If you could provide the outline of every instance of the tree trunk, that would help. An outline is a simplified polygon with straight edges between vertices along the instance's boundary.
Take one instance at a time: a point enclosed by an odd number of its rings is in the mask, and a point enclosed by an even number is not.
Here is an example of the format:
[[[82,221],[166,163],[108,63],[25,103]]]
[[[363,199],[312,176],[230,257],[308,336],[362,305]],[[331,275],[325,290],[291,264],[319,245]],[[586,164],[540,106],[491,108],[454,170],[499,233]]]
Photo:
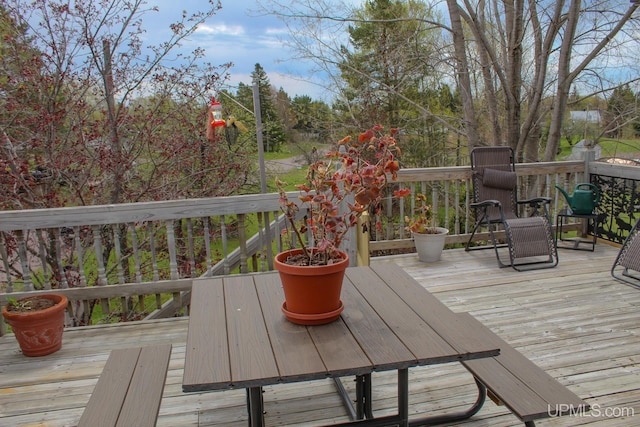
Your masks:
[[[522,158],[522,154],[518,148],[518,144],[520,137],[522,73],[523,37],[523,22],[524,4],[523,0],[517,0],[514,2],[505,2],[506,16],[507,51],[506,54],[506,89],[505,93],[506,113],[506,143],[515,150],[517,158]]]
[[[108,40],[103,40],[103,54],[105,67],[103,73],[103,78],[105,89],[105,97],[107,105],[107,110],[111,152],[114,166],[112,180],[112,185],[110,203],[114,204],[119,203],[121,199],[123,176],[124,166],[122,156],[122,147],[118,132],[117,123],[117,115],[115,102],[114,87],[112,69],[112,59],[110,49],[110,44]]]
[[[484,82],[490,126],[490,131],[492,135],[492,145],[502,145],[508,142],[503,140],[502,129],[498,105],[498,98],[496,94],[492,70],[495,68],[492,65],[493,61],[489,54],[487,47],[483,44],[484,48],[479,47],[478,52],[479,59],[482,66],[482,73]],[[478,40],[483,40],[482,35],[486,32],[485,25],[486,19],[484,15],[484,1],[481,1],[478,8],[480,16],[473,22],[468,22],[473,30]]]
[[[529,5],[534,41],[534,77],[528,95],[529,109],[523,121],[517,152],[524,151],[526,162],[538,161],[539,142],[541,123],[548,112],[542,103],[546,87],[546,76],[548,68],[548,59],[551,53],[554,41],[562,24],[562,12],[565,0],[560,0],[556,3],[555,10],[543,39],[543,30],[538,17],[537,6],[533,0],[529,0]]]
[[[572,0],[567,15],[567,22],[560,50],[558,65],[558,72],[556,96],[553,103],[552,118],[544,158],[545,161],[551,161],[555,159],[558,150],[561,134],[562,123],[570,89],[573,78],[569,71],[571,58],[572,47],[579,16],[581,0]]]
[[[456,61],[456,70],[458,85],[460,91],[464,116],[465,131],[467,136],[469,149],[481,145],[475,113],[469,75],[469,69],[466,54],[465,42],[459,7],[456,0],[447,0],[453,33],[453,37]]]

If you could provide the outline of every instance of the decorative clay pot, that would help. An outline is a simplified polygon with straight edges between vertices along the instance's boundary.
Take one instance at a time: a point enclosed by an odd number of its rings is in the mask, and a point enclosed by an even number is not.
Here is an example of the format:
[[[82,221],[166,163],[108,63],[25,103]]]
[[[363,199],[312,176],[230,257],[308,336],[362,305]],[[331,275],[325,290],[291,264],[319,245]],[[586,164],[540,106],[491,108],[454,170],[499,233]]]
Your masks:
[[[448,229],[440,227],[436,227],[437,233],[412,233],[419,260],[423,262],[434,262],[440,260],[441,255],[444,248],[446,237],[449,231]]]
[[[65,310],[67,306],[67,299],[64,295],[54,294],[45,294],[18,300],[19,302],[35,298],[43,298],[51,300],[55,302],[54,306],[45,309],[29,312],[20,312],[8,311],[6,305],[2,308],[2,313],[7,322],[11,327],[19,344],[23,354],[26,356],[43,356],[56,352],[61,348],[64,325]]]
[[[340,297],[344,273],[349,264],[348,254],[341,252],[343,260],[329,265],[317,266],[301,266],[289,265],[284,262],[289,256],[301,253],[303,249],[295,249],[277,254],[275,258],[275,269],[279,271],[280,276],[285,296],[285,301],[282,306],[282,310],[288,320],[294,323],[304,325],[317,325],[329,323],[337,319],[344,308]]]

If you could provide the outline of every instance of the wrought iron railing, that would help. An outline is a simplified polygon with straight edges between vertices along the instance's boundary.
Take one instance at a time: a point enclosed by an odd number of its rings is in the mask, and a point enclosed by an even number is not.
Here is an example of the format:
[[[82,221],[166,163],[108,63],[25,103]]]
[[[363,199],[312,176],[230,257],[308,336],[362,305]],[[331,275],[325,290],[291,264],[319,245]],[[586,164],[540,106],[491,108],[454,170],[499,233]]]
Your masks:
[[[600,189],[601,197],[598,208],[600,213],[597,233],[598,237],[616,243],[622,244],[629,232],[640,216],[640,166],[614,165],[603,163],[593,163],[591,169],[590,182],[596,185]]]

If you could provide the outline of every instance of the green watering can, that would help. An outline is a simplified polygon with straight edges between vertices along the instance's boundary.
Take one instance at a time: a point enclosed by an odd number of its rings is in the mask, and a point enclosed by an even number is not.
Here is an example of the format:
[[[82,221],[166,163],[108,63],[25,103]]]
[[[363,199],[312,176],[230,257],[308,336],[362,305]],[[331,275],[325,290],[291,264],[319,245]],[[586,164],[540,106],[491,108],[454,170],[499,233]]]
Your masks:
[[[581,183],[576,185],[573,194],[569,195],[564,189],[556,185],[556,188],[561,191],[574,214],[581,215],[587,215],[592,214],[597,205],[600,198],[600,191],[596,185],[589,183]]]

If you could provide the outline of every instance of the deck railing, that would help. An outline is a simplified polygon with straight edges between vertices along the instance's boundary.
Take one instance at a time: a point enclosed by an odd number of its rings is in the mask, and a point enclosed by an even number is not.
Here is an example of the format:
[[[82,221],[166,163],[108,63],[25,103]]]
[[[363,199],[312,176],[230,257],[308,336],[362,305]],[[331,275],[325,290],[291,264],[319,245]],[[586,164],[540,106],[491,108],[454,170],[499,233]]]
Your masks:
[[[395,185],[410,189],[412,195],[402,200],[394,201],[387,197],[384,209],[376,220],[378,227],[372,227],[372,238],[370,250],[374,252],[404,249],[410,249],[414,246],[409,234],[405,231],[403,217],[412,215],[416,211],[412,196],[419,192],[426,195],[431,202],[432,210],[438,217],[437,225],[449,229],[446,244],[461,244],[467,241],[474,225],[474,210],[469,206],[473,201],[471,177],[472,172],[469,166],[455,167],[412,169],[400,170]],[[564,203],[554,185],[569,189],[577,183],[587,180],[585,161],[566,161],[564,162],[532,163],[516,164],[516,170],[518,177],[518,193],[520,199],[537,196],[548,197],[552,199],[550,214],[554,217],[556,212],[563,207]],[[486,240],[488,236],[484,233],[479,233],[476,240]]]
[[[203,276],[272,270],[273,254],[284,247],[279,237],[284,223],[279,217],[278,195],[274,193],[202,199],[0,212],[0,305],[11,297],[17,298],[53,289],[66,294],[70,301],[70,324],[85,325],[97,320],[104,322],[151,317],[175,316],[184,312],[192,279]],[[413,194],[420,192],[429,196],[443,226],[450,229],[447,244],[460,244],[466,241],[473,225],[471,171],[468,166],[401,170],[394,186],[410,188]],[[558,185],[571,190],[576,183],[587,181],[587,173],[618,175],[640,182],[639,169],[579,161],[517,164],[519,192],[522,196],[538,194],[552,198],[552,215],[565,204],[554,186]],[[413,243],[404,229],[403,217],[412,213],[411,196],[404,200],[387,199],[380,216],[374,220],[382,227],[371,227],[370,253],[374,255],[388,253],[393,250],[412,250]],[[349,241],[348,251],[355,256],[356,234]]]
[[[277,193],[256,195],[127,204],[0,212],[0,252],[4,274],[0,304],[10,297],[20,298],[25,295],[53,289],[66,294],[72,303],[70,323],[77,325],[88,324],[97,309],[105,321],[136,318],[141,315],[167,313],[166,301],[171,299],[169,315],[174,315],[181,310],[180,292],[190,287],[191,279],[205,275],[215,275],[271,269],[270,262],[274,246],[265,243],[271,240],[279,249],[277,223],[272,221],[279,208]],[[139,294],[152,295],[152,298],[133,298]],[[271,222],[271,228],[264,225]]]

